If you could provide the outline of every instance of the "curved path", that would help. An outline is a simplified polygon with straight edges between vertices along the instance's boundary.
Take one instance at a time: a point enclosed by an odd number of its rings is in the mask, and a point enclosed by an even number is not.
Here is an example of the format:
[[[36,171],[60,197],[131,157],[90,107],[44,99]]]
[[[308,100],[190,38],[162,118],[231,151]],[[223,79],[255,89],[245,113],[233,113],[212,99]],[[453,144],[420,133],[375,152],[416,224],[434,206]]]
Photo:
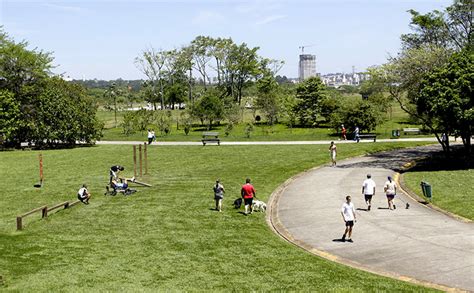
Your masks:
[[[269,221],[274,229],[286,239],[318,255],[362,269],[384,275],[446,290],[453,288],[474,291],[474,224],[460,221],[429,208],[400,192],[395,201],[397,209],[393,211],[386,209],[387,204],[383,189],[386,178],[407,163],[434,150],[439,150],[438,145],[413,149],[385,152],[370,156],[353,158],[339,163],[337,167],[323,167],[310,170],[289,180],[273,194],[270,204]],[[353,202],[357,210],[357,222],[354,227],[353,236],[354,243],[339,242],[344,230],[340,209],[347,194],[352,195]],[[372,210],[368,213],[361,191],[361,185],[367,173],[371,173],[377,185],[376,194],[372,202]],[[405,202],[410,203],[410,209],[405,209]]]

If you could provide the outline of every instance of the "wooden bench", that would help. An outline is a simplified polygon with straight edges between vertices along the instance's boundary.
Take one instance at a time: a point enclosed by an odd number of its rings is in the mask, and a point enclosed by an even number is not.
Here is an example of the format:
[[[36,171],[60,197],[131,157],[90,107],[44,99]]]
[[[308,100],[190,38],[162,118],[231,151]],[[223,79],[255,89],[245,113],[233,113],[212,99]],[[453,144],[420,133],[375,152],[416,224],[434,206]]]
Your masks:
[[[420,129],[418,128],[403,128],[402,130],[405,135],[409,133],[418,134],[420,134]]]
[[[220,144],[220,139],[218,138],[219,134],[218,132],[203,132],[202,137],[202,142],[205,147],[206,143],[217,143],[219,146]]]
[[[376,134],[360,134],[359,137],[359,139],[373,139],[374,142],[376,142]]]

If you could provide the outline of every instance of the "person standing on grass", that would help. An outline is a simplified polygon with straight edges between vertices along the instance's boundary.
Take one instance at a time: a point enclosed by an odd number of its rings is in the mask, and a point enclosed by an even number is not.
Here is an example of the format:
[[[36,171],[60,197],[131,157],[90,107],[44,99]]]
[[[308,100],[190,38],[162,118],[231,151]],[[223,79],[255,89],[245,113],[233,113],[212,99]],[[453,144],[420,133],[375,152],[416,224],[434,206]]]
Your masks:
[[[352,238],[351,240],[353,226],[356,221],[356,214],[355,209],[350,196],[346,196],[346,202],[342,205],[341,212],[346,227],[343,235],[341,240],[346,242],[346,234],[348,237],[347,241],[349,242],[353,242]]]
[[[332,166],[335,167],[336,165],[337,148],[334,142],[335,141],[332,141],[329,148],[331,158],[332,162]]]
[[[117,181],[119,178],[119,173],[125,169],[123,166],[117,165],[113,165],[115,166],[110,167],[109,174],[110,175],[109,184],[111,184],[113,180]]]
[[[253,200],[256,194],[255,190],[253,186],[250,182],[251,182],[250,178],[246,178],[246,184],[243,185],[241,191],[241,195],[244,200],[245,208],[245,215],[251,214],[253,210],[252,206]],[[250,209],[250,213],[248,212]]]
[[[214,192],[214,198],[216,202],[216,207],[215,209],[220,212],[222,211],[222,203],[225,191],[224,186],[221,184],[219,178],[218,180],[217,178],[216,183],[213,188]]]
[[[393,180],[391,176],[388,176],[388,181],[385,183],[384,190],[386,194],[388,205],[389,210],[396,209],[395,203],[394,205],[393,200],[395,197],[397,189],[397,185],[396,184]]]
[[[89,204],[89,199],[90,201],[91,196],[90,192],[87,189],[87,185],[85,184],[84,183],[80,189],[79,189],[77,194],[78,198],[81,202],[85,204]]]
[[[375,182],[371,178],[371,174],[367,174],[367,179],[364,180],[362,187],[362,194],[364,195],[365,201],[367,205],[367,211],[370,211],[371,209],[371,202],[372,198],[375,194],[375,190],[376,186]]]

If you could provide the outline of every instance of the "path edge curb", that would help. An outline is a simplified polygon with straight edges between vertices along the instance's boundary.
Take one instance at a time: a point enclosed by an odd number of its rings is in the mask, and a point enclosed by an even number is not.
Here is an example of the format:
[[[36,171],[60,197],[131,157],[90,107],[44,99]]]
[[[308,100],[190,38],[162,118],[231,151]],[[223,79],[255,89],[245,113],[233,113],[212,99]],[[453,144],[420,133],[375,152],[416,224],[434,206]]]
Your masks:
[[[470,292],[459,288],[450,287],[445,285],[430,282],[390,272],[374,269],[351,260],[334,255],[325,251],[319,250],[304,242],[293,238],[291,234],[283,225],[279,219],[277,206],[284,190],[294,181],[300,177],[308,173],[324,167],[324,165],[320,165],[306,170],[291,177],[273,191],[269,198],[267,206],[266,219],[267,224],[274,233],[284,240],[300,248],[313,255],[356,269],[375,274],[381,276],[390,278],[443,291],[448,292]]]

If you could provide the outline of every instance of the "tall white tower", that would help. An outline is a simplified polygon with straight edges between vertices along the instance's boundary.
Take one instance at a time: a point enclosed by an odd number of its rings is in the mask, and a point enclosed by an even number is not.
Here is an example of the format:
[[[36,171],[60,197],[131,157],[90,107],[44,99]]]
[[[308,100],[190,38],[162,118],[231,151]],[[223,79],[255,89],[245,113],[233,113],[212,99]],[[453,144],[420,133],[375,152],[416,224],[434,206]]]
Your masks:
[[[316,57],[315,55],[307,54],[303,54],[299,55],[299,79],[301,83],[303,81],[310,77],[317,76],[316,71]]]

